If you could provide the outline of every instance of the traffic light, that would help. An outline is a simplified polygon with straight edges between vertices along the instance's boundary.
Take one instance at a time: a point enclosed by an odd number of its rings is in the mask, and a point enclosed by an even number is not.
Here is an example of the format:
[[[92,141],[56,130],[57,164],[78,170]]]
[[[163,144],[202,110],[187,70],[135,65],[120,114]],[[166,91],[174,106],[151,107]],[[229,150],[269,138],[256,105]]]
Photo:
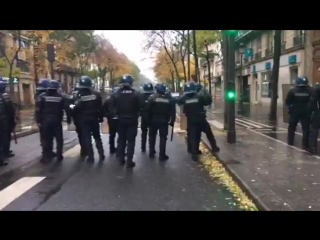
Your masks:
[[[47,57],[49,62],[52,63],[55,61],[56,53],[55,45],[53,44],[47,44]]]
[[[237,34],[239,30],[226,30],[227,34],[231,34],[236,35]]]
[[[228,100],[234,100],[235,98],[235,92],[233,91],[229,91],[228,90],[227,95]]]

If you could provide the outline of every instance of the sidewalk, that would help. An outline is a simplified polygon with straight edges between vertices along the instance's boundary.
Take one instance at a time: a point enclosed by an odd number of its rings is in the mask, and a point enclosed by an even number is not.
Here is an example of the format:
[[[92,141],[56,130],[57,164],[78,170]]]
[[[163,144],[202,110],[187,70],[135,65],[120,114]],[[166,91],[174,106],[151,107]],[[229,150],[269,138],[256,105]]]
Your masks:
[[[221,151],[218,155],[219,159],[225,166],[239,183],[246,189],[257,205],[267,210],[292,211],[307,210],[311,210],[315,211],[320,210],[320,166],[319,157],[315,156],[311,156],[298,148],[290,147],[283,142],[264,135],[255,130],[247,129],[237,129],[237,144],[228,144],[226,141],[226,133],[213,127],[216,138]],[[202,140],[207,141],[205,135]]]
[[[11,143],[11,149],[15,155],[15,157],[11,158],[8,165],[0,168],[0,175],[17,168],[20,168],[31,163],[39,158],[41,153],[41,149],[39,139],[39,133],[35,133],[18,139],[17,144],[15,144],[13,140]],[[63,135],[64,133],[64,148],[67,149],[76,143],[77,139],[76,134],[77,133],[64,130]]]
[[[174,133],[173,141],[168,140],[167,145],[167,155],[171,158],[165,162],[159,162],[158,156],[154,159],[149,159],[148,153],[141,153],[141,131],[138,131],[136,142],[134,161],[136,162],[136,167],[131,170],[119,165],[114,155],[109,155],[107,151],[108,147],[108,136],[103,134],[104,146],[107,158],[102,165],[97,163],[88,167],[83,167],[76,173],[62,186],[60,190],[41,206],[38,210],[89,210],[93,211],[98,210],[151,210],[170,211],[196,210],[200,211],[223,210],[239,210],[234,197],[225,187],[219,184],[209,176],[209,174],[200,167],[198,163],[192,161],[186,150],[186,146],[183,138]],[[159,140],[157,139],[157,153]],[[98,156],[96,152],[94,156]]]

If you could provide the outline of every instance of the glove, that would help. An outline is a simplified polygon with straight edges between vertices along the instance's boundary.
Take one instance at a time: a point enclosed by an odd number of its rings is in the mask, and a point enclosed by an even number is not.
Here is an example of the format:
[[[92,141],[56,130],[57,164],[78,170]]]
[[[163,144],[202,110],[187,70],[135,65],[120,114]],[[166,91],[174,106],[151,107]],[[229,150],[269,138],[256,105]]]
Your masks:
[[[169,124],[172,128],[174,125],[174,121],[170,121]]]
[[[103,117],[101,118],[99,118],[99,122],[102,123],[104,121]]]

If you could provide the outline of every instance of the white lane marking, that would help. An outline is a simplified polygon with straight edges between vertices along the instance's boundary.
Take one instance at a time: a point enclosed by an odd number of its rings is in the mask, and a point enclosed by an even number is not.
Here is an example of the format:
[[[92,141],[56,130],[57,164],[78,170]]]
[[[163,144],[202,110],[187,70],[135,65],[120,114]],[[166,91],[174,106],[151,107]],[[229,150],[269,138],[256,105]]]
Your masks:
[[[240,123],[240,124],[244,124],[250,127],[259,128],[263,128],[261,125],[255,124],[248,121],[246,121],[236,118],[235,120],[237,124]]]
[[[255,124],[259,124],[257,125],[262,126],[268,128],[273,128],[273,126],[264,124],[256,121],[250,120],[252,119],[242,118],[237,118],[235,119],[240,121],[243,120],[241,121],[245,120],[246,122],[250,122]]]
[[[286,143],[282,141],[271,137],[259,132],[252,129],[248,129],[250,128],[246,129],[254,133],[267,138],[279,143],[280,143],[286,146],[294,149],[300,152],[302,152],[306,153],[306,151],[301,149],[294,146],[291,146]],[[320,157],[319,156],[311,155],[314,157],[318,159],[320,159]]]
[[[76,145],[70,149],[66,151],[63,155],[65,157],[71,157],[69,158],[77,157],[80,153],[80,145],[78,144]]]
[[[4,208],[16,199],[22,195],[40,182],[46,178],[44,177],[23,177],[6,188],[0,192],[0,210],[4,209]]]

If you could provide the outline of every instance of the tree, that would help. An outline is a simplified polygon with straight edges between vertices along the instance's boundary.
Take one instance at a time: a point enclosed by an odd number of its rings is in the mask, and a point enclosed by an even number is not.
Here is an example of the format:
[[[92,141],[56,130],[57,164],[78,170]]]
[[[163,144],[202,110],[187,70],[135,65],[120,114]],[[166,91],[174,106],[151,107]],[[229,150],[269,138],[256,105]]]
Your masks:
[[[180,75],[177,67],[177,63],[179,60],[179,53],[177,47],[177,33],[173,30],[146,30],[144,31],[143,31],[146,37],[145,48],[147,50],[155,50],[158,52],[162,50],[164,50],[168,56],[169,59],[172,64],[176,74],[176,78],[180,80]]]
[[[83,74],[84,69],[88,66],[90,62],[90,58],[93,54],[97,47],[97,43],[93,33],[95,30],[56,30],[50,37],[55,40],[61,43],[60,46],[66,50],[65,59],[69,59],[72,61],[77,61],[81,74]]]
[[[137,79],[140,77],[140,72],[141,72],[139,68],[135,63],[131,61],[131,73],[134,78]]]
[[[187,52],[188,48],[187,47],[187,30],[174,30],[178,33],[177,42],[178,50],[180,55],[180,59],[183,69],[183,74],[185,83],[188,77],[186,68],[185,63],[185,59]]]
[[[274,39],[274,48],[273,65],[272,74],[271,89],[272,87],[271,96],[271,100],[270,109],[269,120],[272,121],[276,121],[277,119],[277,108],[278,90],[279,70],[280,63],[281,49],[281,31],[283,30],[275,30]]]
[[[8,73],[10,94],[13,98],[14,94],[13,69],[18,58],[18,55],[22,47],[21,41],[22,31],[24,30],[7,30],[7,34],[11,34],[11,37],[14,39],[4,37],[0,43],[0,49],[1,53],[4,57],[4,58],[7,63],[7,67]],[[15,42],[17,41],[18,43]]]
[[[53,32],[53,30],[26,30],[26,35],[29,39],[33,47],[32,49],[26,49],[26,52],[27,60],[30,66],[33,67],[34,71],[35,81],[35,85],[37,85],[39,79],[39,75],[41,77],[47,77],[49,72],[50,72],[49,64],[46,58],[46,48],[47,44],[50,40],[50,36]]]
[[[9,76],[10,74],[10,67],[6,59],[4,58],[0,58],[0,76]],[[21,73],[20,69],[14,66],[13,66],[12,70],[12,74],[11,74],[13,78],[15,77],[19,77]]]
[[[155,64],[152,70],[156,73],[155,74],[159,81],[163,82],[168,83],[169,78],[171,81],[170,85],[172,85],[173,92],[175,89],[174,90],[175,82],[175,76],[174,78],[175,72],[174,67],[167,54],[164,49],[163,50],[158,52],[156,55],[155,60]],[[180,61],[176,63],[177,70],[179,73],[179,75],[183,75],[186,70]],[[192,73],[196,72],[195,71],[194,65],[191,69]]]

